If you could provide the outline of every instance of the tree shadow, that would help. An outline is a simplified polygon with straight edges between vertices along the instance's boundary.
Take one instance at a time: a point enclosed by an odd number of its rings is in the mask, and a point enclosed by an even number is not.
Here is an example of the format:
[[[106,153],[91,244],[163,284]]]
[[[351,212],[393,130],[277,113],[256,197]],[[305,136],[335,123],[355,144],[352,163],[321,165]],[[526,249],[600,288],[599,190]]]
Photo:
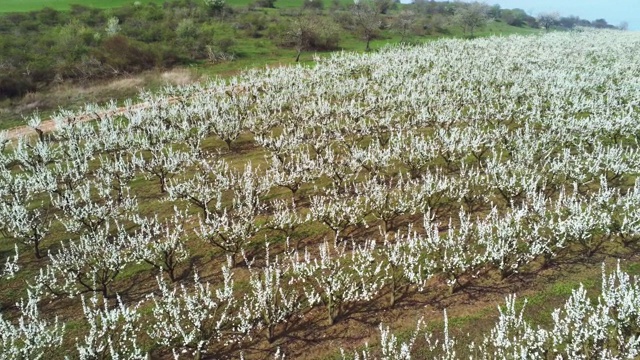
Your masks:
[[[379,304],[384,302],[382,300],[387,293],[381,292],[375,297],[371,301],[354,302],[345,304],[342,313],[335,319],[336,323],[351,320],[370,326],[377,326],[380,322],[377,318],[380,313],[386,309]]]

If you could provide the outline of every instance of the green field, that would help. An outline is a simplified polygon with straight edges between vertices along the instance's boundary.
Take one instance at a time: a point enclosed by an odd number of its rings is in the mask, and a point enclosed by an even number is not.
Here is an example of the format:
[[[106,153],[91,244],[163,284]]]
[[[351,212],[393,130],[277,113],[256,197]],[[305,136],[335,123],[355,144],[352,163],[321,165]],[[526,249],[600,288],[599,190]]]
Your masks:
[[[101,8],[111,8],[135,3],[130,0],[82,0],[84,1],[72,0],[5,0],[0,7],[0,12],[8,13],[9,12],[19,12],[40,10],[45,7],[49,7],[58,10],[68,10],[74,4],[79,4],[85,6]],[[147,3],[154,2],[161,3],[164,1],[158,0],[137,0],[141,3]]]
[[[70,9],[72,5],[77,5],[106,9],[135,4],[135,2],[144,4],[149,3],[157,3],[162,4],[165,0],[138,0],[136,1],[128,0],[41,0],[4,0],[0,6],[0,13],[36,11],[48,7],[53,9],[65,11]],[[279,0],[275,2],[277,8],[291,8],[301,6],[302,0]],[[233,6],[245,6],[254,1],[250,0],[232,0],[227,3]],[[342,0],[339,2],[345,4],[352,2],[347,0]],[[326,0],[325,5],[329,6],[330,0]]]

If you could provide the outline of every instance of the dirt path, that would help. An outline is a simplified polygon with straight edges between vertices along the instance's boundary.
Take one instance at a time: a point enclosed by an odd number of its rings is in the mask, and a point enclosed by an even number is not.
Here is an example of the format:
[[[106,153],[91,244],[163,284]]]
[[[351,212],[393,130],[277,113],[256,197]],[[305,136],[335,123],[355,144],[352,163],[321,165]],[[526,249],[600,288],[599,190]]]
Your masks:
[[[36,135],[36,132],[31,128],[27,126],[22,126],[9,129],[6,134],[6,138],[10,140],[14,140],[21,137],[25,136]],[[49,121],[43,122],[42,127],[44,131],[49,132],[54,130],[55,126],[54,121],[48,120]]]
[[[29,126],[25,125],[8,129],[6,134],[6,138],[10,140],[14,140],[24,136],[28,136],[37,135],[36,131]],[[116,109],[111,111],[101,113],[98,115],[83,115],[76,121],[81,122],[85,122],[97,119],[101,116],[106,116],[120,114],[124,113],[126,109],[125,107],[120,107]],[[55,122],[51,119],[43,120],[38,128],[45,133],[49,133],[55,131],[56,127]],[[146,104],[139,104],[133,107],[145,107]]]
[[[81,115],[74,121],[79,122],[86,122],[98,119],[105,116],[114,116],[123,114],[128,110],[143,109],[152,106],[147,102],[141,102],[128,107],[119,107],[115,109],[94,114],[87,114]],[[6,130],[6,138],[10,140],[15,140],[24,136],[33,136],[38,134],[32,127],[25,125]],[[52,119],[42,120],[39,129],[45,133],[49,133],[56,130],[56,124]],[[231,96],[247,91],[244,86],[235,85],[223,90],[227,95]],[[167,103],[171,104],[176,102],[182,98],[178,96],[167,98]],[[210,94],[213,90],[209,90],[205,91]]]
[[[119,107],[115,109],[94,114],[87,114],[81,115],[74,121],[79,122],[86,122],[99,119],[104,116],[112,116],[124,114],[128,110],[143,109],[150,106],[148,103],[144,102],[127,107]],[[15,140],[24,136],[33,136],[38,134],[32,127],[25,125],[23,126],[15,127],[7,130],[6,138],[10,140]],[[49,133],[56,130],[56,125],[53,119],[42,120],[39,129],[45,133]],[[176,97],[167,99],[169,103],[175,102],[180,98]]]

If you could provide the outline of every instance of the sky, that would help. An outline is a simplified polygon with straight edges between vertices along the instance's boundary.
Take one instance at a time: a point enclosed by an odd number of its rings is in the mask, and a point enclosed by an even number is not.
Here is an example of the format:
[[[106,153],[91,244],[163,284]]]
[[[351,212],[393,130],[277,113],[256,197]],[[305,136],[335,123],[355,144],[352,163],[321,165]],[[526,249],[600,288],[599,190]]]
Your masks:
[[[623,21],[627,21],[630,30],[640,31],[640,0],[485,0],[484,2],[490,5],[498,4],[503,8],[519,8],[525,10],[529,15],[536,16],[542,12],[552,12],[556,11],[562,16],[574,15],[591,21],[601,18],[606,19],[609,24],[617,26]]]

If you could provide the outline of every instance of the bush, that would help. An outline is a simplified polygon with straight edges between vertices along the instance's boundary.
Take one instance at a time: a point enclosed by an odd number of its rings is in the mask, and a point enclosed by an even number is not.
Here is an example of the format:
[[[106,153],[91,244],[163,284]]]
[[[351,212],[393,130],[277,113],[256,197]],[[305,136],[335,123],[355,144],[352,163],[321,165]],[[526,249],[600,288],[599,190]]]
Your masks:
[[[351,13],[346,11],[340,11],[333,14],[336,23],[340,25],[344,30],[350,31],[354,31],[356,27],[356,25],[353,17]]]
[[[81,5],[73,4],[75,5],[71,5],[71,11],[70,9],[71,18],[76,20],[86,25],[91,27],[98,26],[102,26],[106,24],[107,19],[107,15],[105,11],[98,9],[88,7]]]
[[[117,74],[121,73],[138,72],[153,68],[155,65],[156,56],[142,43],[133,41],[122,35],[116,35],[105,40],[98,49],[95,57],[100,60],[103,65],[109,67]]]
[[[374,4],[377,10],[380,14],[387,14],[389,10],[395,9],[397,8],[397,4],[392,0],[374,0]]]
[[[157,66],[165,68],[170,68],[177,65],[185,63],[186,59],[183,58],[178,48],[177,47],[165,44],[155,44],[152,48],[156,56],[156,62]]]
[[[254,6],[265,8],[275,8],[275,1],[277,0],[256,0],[254,4],[256,5]]]
[[[30,92],[36,91],[36,87],[29,78],[21,77],[16,74],[7,74],[0,77],[0,99],[20,97]]]
[[[60,12],[54,9],[46,7],[39,11],[36,16],[39,22],[44,25],[49,26],[53,26],[57,25],[62,24],[64,19]]]
[[[312,35],[309,48],[312,50],[327,51],[337,49],[340,39],[340,31],[337,25],[332,20],[325,19],[315,21],[315,31],[312,32]]]
[[[278,38],[280,46],[289,47],[300,47],[304,50],[310,50],[327,51],[337,49],[340,39],[340,31],[335,22],[324,18],[320,18],[305,16],[290,22],[287,26],[281,26],[273,29],[273,36]]]
[[[304,0],[303,3],[302,7],[303,9],[314,10],[321,10],[324,8],[324,4],[322,0]]]
[[[267,16],[262,13],[258,12],[250,12],[245,14],[239,18],[236,24],[236,28],[240,29],[245,31],[247,35],[254,38],[258,38],[262,36],[262,32],[267,29],[269,20]]]
[[[204,0],[205,5],[211,14],[219,13],[224,8],[225,4],[225,0]]]
[[[520,9],[504,9],[500,11],[501,20],[508,24],[512,26],[516,26],[518,27],[526,25],[527,19],[531,17],[527,13]]]

